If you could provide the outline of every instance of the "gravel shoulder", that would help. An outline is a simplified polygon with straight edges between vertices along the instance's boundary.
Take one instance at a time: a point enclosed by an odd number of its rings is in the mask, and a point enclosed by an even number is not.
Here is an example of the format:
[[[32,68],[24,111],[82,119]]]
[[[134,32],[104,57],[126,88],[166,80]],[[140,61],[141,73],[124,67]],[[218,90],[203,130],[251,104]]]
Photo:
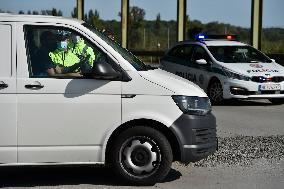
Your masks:
[[[198,162],[193,164],[194,166],[199,167],[214,167],[220,165],[228,165],[230,166],[235,165],[248,166],[253,165],[254,162],[259,159],[272,160],[279,160],[284,159],[284,135],[278,136],[241,136],[221,138],[218,139],[218,144],[219,148],[217,152],[209,157]]]

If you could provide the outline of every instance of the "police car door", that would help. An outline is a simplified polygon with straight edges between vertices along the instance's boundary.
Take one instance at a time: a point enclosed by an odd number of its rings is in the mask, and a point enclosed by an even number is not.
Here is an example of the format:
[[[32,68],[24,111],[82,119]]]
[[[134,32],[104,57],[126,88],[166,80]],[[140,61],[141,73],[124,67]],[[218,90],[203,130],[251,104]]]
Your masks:
[[[95,43],[92,39],[71,26],[52,25],[32,24],[19,24],[17,29],[18,35],[17,43],[18,51],[18,84],[17,88],[18,92],[18,161],[22,163],[53,162],[101,162],[102,140],[111,127],[121,124],[121,81],[89,79],[78,76],[71,76],[49,77],[44,69],[42,73],[34,73],[39,70],[33,68],[38,64],[42,64],[45,57],[40,55],[44,54],[42,48],[45,43],[43,39],[48,32],[63,34],[70,32],[79,34],[88,46],[107,58],[107,61],[116,61],[99,47]],[[44,64],[47,69],[48,65]],[[65,60],[67,60],[66,53]]]
[[[192,56],[190,62],[190,64],[192,68],[192,73],[194,76],[194,82],[200,86],[201,88],[205,90],[205,92],[207,91],[207,87],[211,74],[211,58],[203,47],[199,45],[195,45],[194,48]]]
[[[190,44],[186,44],[184,45],[180,45],[172,49],[166,56],[162,61],[162,66],[161,64],[162,69],[164,69],[182,77],[191,81],[194,81],[194,76],[190,66],[190,61],[193,47],[194,46]]]

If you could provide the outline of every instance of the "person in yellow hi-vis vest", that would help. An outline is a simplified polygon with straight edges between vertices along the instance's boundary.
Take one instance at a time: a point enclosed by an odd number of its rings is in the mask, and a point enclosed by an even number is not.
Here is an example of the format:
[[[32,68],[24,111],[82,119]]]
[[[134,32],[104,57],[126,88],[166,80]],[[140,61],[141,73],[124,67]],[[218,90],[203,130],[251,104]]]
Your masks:
[[[76,55],[81,59],[85,59],[84,58],[88,60],[91,66],[96,58],[97,58],[95,54],[93,49],[85,44],[85,42],[80,36],[74,35],[71,38],[71,39],[73,41],[68,43],[68,48]]]
[[[83,53],[81,53],[81,55],[74,52],[72,51],[75,49],[68,47],[68,37],[63,35],[60,35],[58,40],[57,43],[57,49],[49,53],[49,55],[53,63],[60,66],[62,69],[62,73],[67,73],[76,71],[84,73],[86,73],[90,72],[93,62],[95,58],[94,54],[93,54],[87,55],[89,54],[83,55]],[[79,52],[79,48],[77,48],[78,50],[77,51]]]

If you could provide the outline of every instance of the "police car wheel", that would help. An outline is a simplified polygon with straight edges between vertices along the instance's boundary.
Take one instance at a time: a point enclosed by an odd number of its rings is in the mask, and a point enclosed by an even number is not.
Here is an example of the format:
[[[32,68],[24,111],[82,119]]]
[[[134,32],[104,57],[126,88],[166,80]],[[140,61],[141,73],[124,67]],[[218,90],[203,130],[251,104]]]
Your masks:
[[[117,174],[129,184],[142,185],[152,185],[160,181],[165,178],[170,170],[173,159],[172,150],[170,145],[168,141],[164,135],[158,131],[152,128],[143,126],[135,126],[137,127],[130,128],[122,132],[115,140],[112,147],[111,151],[111,164]]]
[[[208,88],[208,93],[207,93],[210,99],[212,104],[219,104],[223,102],[224,101],[223,96],[223,89],[221,83],[218,81],[216,80],[211,82]]]
[[[272,98],[274,99],[269,99],[269,100],[272,104],[276,104],[279,105],[284,104],[284,98]]]

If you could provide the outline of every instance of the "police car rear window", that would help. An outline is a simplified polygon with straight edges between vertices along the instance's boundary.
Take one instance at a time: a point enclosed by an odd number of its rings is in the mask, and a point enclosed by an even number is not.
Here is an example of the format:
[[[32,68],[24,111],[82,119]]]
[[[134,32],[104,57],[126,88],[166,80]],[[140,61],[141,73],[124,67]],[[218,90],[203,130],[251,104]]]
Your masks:
[[[268,63],[272,62],[267,56],[252,47],[248,46],[208,46],[209,50],[216,60],[226,63],[258,63],[256,62],[264,63]]]
[[[180,45],[178,46],[173,48],[168,54],[170,56],[182,59],[188,59],[186,60],[190,59],[193,47],[193,45]]]

